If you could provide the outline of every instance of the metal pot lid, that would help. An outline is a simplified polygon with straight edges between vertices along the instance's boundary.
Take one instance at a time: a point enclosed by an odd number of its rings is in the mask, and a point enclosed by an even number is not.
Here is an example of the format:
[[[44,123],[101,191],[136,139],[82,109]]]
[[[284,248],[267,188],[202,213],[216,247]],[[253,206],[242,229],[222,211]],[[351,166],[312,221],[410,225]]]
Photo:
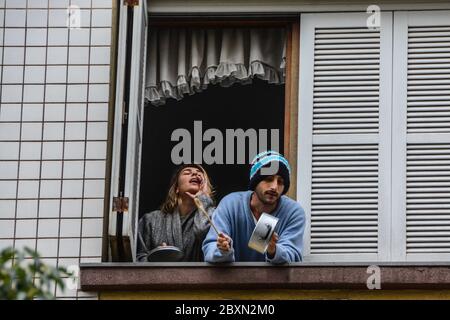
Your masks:
[[[180,262],[184,255],[182,249],[181,251],[178,247],[172,246],[158,246],[149,252],[148,259],[149,262]]]
[[[255,250],[263,254],[266,252],[268,245],[275,230],[275,227],[279,219],[267,213],[263,213],[260,217],[250,238],[248,245],[251,249]]]

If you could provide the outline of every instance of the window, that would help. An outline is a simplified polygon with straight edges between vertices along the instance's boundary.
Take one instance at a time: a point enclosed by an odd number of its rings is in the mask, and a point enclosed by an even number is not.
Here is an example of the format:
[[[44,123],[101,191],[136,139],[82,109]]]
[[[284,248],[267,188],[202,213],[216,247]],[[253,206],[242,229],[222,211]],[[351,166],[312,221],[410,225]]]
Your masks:
[[[450,257],[450,222],[449,165],[450,143],[448,122],[450,103],[448,92],[449,67],[448,63],[449,11],[435,11],[397,12],[385,11],[381,12],[380,27],[375,29],[367,28],[367,13],[324,13],[302,14],[300,29],[295,22],[290,24],[283,124],[284,152],[297,170],[293,175],[297,183],[291,183],[290,196],[297,199],[305,209],[308,219],[305,235],[305,261],[408,261],[445,260]],[[125,243],[122,251],[132,252],[139,203],[142,211],[149,211],[164,196],[160,195],[152,203],[145,201],[139,202],[139,178],[141,174],[141,148],[144,129],[143,88],[143,71],[145,67],[147,16],[144,8],[134,8],[133,27],[127,40],[132,39],[132,54],[123,57],[123,66],[118,62],[118,83],[128,89],[123,96],[119,93],[117,103],[125,100],[124,109],[116,112],[115,148],[122,148],[122,159],[114,157],[111,184],[111,198],[125,196],[129,201],[128,213],[112,212],[109,221],[112,247]],[[239,22],[196,21],[192,25],[228,25]],[[126,34],[126,18],[121,17],[121,35]],[[119,39],[119,51],[131,44]],[[126,113],[129,122],[123,127],[122,119]],[[130,70],[129,83],[125,83],[126,70]],[[242,25],[262,24],[249,21]],[[129,255],[118,260],[132,260]],[[190,25],[185,20],[180,25]],[[224,188],[222,195],[230,191]]]
[[[284,113],[284,85],[272,84],[254,78],[252,84],[244,85],[237,84],[225,88],[218,85],[211,85],[203,92],[185,97],[181,101],[168,100],[164,106],[157,106],[149,105],[145,107],[140,184],[139,215],[158,209],[165,198],[170,187],[169,183],[172,174],[176,166],[173,162],[171,155],[173,148],[185,141],[171,141],[171,137],[175,130],[183,129],[188,131],[192,146],[202,140],[208,129],[217,129],[221,134],[223,146],[219,151],[215,160],[222,161],[222,163],[203,164],[215,187],[215,197],[216,203],[226,195],[232,192],[246,190],[248,185],[249,165],[248,147],[249,140],[246,141],[246,164],[238,164],[236,157],[238,146],[238,139],[230,140],[231,135],[227,135],[227,130],[234,132],[239,129],[249,133],[250,139],[266,140],[270,147],[270,133],[277,131],[279,149],[283,151]],[[227,164],[227,158],[231,142],[234,147],[234,164]],[[259,129],[266,130],[268,137],[258,136]],[[204,141],[201,149],[203,153],[210,142]],[[191,158],[194,159],[196,151],[191,148]]]
[[[382,12],[380,28],[372,30],[366,27],[367,14],[356,13],[304,14],[301,19],[299,117],[298,200],[304,205],[310,222],[307,226],[305,261],[410,261],[448,260],[450,250],[450,241],[448,228],[450,201],[448,190],[450,185],[448,160],[450,152],[448,119],[450,102],[448,93],[450,16],[450,11],[426,12]]]
[[[450,149],[449,126],[450,99],[448,94],[450,74],[450,11],[433,10],[420,12],[382,11],[380,29],[368,30],[366,13],[309,13],[301,15],[301,29],[292,28],[285,88],[284,149],[291,163],[297,162],[295,178],[290,190],[306,210],[308,220],[305,244],[305,263],[273,268],[269,266],[238,264],[223,278],[223,267],[202,264],[180,265],[86,265],[82,267],[81,284],[89,290],[150,290],[159,295],[162,290],[183,289],[188,296],[196,289],[225,292],[230,289],[255,288],[264,295],[268,289],[303,288],[333,289],[339,297],[350,294],[335,289],[367,288],[368,264],[378,264],[383,275],[383,288],[401,289],[398,294],[406,289],[429,288],[447,288],[445,276],[450,249],[450,182],[449,173]],[[126,155],[124,196],[130,197],[129,213],[110,214],[110,238],[129,252],[133,242],[131,218],[136,219],[136,201],[130,193],[136,185],[134,178],[139,176],[140,157],[131,151]],[[116,111],[116,129],[113,148],[124,147],[121,132],[129,133],[123,140],[140,150],[140,126],[122,128],[123,111],[119,107]],[[137,72],[146,63],[133,49],[132,92],[136,92],[143,79]],[[117,156],[112,163],[111,197],[119,195],[119,162]],[[138,9],[134,9],[134,29],[142,32],[134,32],[133,47],[139,47],[139,37],[146,29],[142,27]],[[118,84],[124,86],[125,65],[118,61]],[[130,120],[139,113],[131,103],[124,107]],[[288,295],[304,296],[305,292],[292,290]],[[119,37],[119,52],[128,45]],[[332,10],[326,5],[315,7],[319,11]],[[115,229],[120,218],[122,222],[120,231]],[[121,16],[121,36],[125,32]],[[170,277],[176,267],[178,277]],[[122,97],[119,93],[118,105],[122,106]],[[268,275],[275,280],[267,283]],[[336,6],[336,11],[348,10]],[[407,7],[393,4],[400,9]]]
[[[260,96],[252,99],[257,103],[244,112],[242,116],[231,125],[232,129],[253,127],[252,128],[279,129],[282,149],[295,168],[296,158],[295,150],[296,144],[296,119],[295,115],[297,76],[298,36],[298,24],[295,19],[279,21],[268,21],[264,19],[252,21],[214,21],[180,22],[180,25],[189,26],[207,25],[217,28],[249,26],[289,26],[287,52],[286,85],[277,87],[255,79],[251,86],[234,86],[230,88],[211,86],[202,93],[187,97],[179,102],[168,100],[165,106],[148,106],[144,108],[144,72],[146,64],[147,32],[148,23],[145,5],[121,12],[119,31],[119,47],[117,80],[118,88],[124,88],[117,93],[116,105],[122,105],[122,109],[116,108],[113,153],[111,188],[111,213],[109,217],[109,238],[112,261],[132,261],[135,253],[135,235],[139,214],[157,209],[167,192],[167,187],[173,167],[169,165],[167,160],[174,144],[170,140],[170,133],[174,125],[191,130],[196,119],[208,122],[204,127],[228,128],[227,121],[234,117],[232,113],[223,115],[213,110],[207,110],[208,105],[218,97],[222,97],[222,103],[227,101],[227,89],[231,95],[242,96],[241,90],[250,95],[255,95],[259,92]],[[236,169],[219,165],[208,168],[218,187],[219,198],[232,191],[236,191],[247,185],[248,168],[238,165]],[[262,103],[259,112],[266,112],[256,122],[252,121],[251,112],[257,111],[258,103]],[[236,185],[228,176],[230,173],[239,177]],[[148,185],[147,176],[158,182],[158,185]],[[155,171],[148,170],[147,161],[153,161]],[[158,159],[152,150],[155,148],[164,155]],[[163,145],[157,146],[159,137],[164,139]],[[244,101],[233,106],[242,109]],[[176,118],[172,126],[168,126],[167,122]],[[291,185],[295,185],[295,174],[293,175]],[[158,21],[161,26],[168,22]],[[140,197],[139,190],[145,190]],[[295,194],[294,187],[290,193]],[[127,51],[127,46],[133,49]],[[206,115],[201,114],[208,111]]]

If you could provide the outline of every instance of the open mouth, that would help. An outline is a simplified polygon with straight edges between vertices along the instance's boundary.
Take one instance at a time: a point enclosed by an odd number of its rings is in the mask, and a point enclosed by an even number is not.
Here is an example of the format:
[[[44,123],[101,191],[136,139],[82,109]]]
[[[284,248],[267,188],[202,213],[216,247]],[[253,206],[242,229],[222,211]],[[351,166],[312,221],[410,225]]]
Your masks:
[[[190,178],[189,183],[200,185],[201,185],[202,181],[202,179],[198,177],[195,177],[191,179]]]

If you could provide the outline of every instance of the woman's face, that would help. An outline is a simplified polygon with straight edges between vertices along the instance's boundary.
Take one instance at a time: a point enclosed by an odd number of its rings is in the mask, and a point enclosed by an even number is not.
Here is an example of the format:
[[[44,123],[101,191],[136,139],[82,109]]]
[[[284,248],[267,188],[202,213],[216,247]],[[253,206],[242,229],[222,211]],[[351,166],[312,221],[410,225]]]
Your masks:
[[[206,181],[205,177],[203,173],[200,169],[193,167],[185,167],[180,173],[178,179],[178,191],[181,196],[187,192],[194,194],[198,193],[201,190],[205,190],[204,186],[205,186]]]

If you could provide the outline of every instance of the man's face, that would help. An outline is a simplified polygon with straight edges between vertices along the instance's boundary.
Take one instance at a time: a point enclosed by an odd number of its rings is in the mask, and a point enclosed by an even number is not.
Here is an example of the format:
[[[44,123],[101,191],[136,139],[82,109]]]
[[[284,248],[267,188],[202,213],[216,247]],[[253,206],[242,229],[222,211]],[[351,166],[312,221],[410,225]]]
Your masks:
[[[276,203],[281,196],[284,189],[284,181],[282,177],[278,175],[272,175],[268,176],[257,185],[255,189],[255,192],[258,198],[263,204],[267,205],[271,205]]]

